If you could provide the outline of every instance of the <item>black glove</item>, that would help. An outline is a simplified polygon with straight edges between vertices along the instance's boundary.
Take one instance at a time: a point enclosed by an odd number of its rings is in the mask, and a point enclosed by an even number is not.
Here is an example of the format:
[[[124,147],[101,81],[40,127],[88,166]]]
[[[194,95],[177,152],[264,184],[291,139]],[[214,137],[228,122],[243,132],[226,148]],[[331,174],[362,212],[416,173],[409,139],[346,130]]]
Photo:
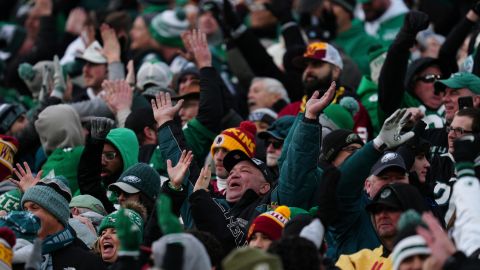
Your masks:
[[[288,22],[293,21],[292,12],[291,13],[292,7],[292,0],[272,0],[271,3],[266,3],[264,4],[267,9],[283,24]]]
[[[111,129],[115,126],[115,122],[111,119],[103,117],[96,117],[91,120],[91,126],[90,133],[92,138],[95,139],[100,140],[104,140]]]
[[[338,213],[337,208],[337,201],[336,197],[337,191],[337,185],[340,179],[341,175],[340,171],[335,167],[332,166],[326,169],[323,174],[322,179],[320,186],[320,191],[318,205],[318,210],[317,214],[325,228],[329,225],[335,220]]]
[[[478,1],[472,6],[471,10],[478,16],[480,16],[480,1]]]
[[[410,34],[415,35],[419,32],[428,28],[429,24],[429,16],[425,13],[418,11],[412,10],[405,16],[404,23],[402,27],[402,32],[404,32]]]
[[[454,143],[454,151],[453,155],[456,163],[463,162],[473,162],[480,153],[480,134],[469,134],[455,140]]]
[[[321,39],[325,41],[329,41],[335,39],[337,32],[337,26],[336,17],[332,10],[327,9],[323,9],[321,18],[319,26],[321,34]]]
[[[234,8],[231,4],[229,0],[223,0],[223,20],[227,27],[229,27],[231,31],[235,31],[237,29],[242,25],[242,21],[240,19],[237,15]]]

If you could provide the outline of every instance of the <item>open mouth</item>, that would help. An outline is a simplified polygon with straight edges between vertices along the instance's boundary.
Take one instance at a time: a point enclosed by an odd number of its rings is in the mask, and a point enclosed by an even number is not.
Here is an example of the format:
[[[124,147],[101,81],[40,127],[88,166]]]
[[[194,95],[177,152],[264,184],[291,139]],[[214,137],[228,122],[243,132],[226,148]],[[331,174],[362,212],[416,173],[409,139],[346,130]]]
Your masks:
[[[110,254],[110,255],[115,252],[115,247],[112,243],[108,242],[104,242],[102,246],[103,251],[101,252],[104,254]]]
[[[231,188],[235,188],[240,187],[240,184],[238,183],[232,183],[228,186]]]

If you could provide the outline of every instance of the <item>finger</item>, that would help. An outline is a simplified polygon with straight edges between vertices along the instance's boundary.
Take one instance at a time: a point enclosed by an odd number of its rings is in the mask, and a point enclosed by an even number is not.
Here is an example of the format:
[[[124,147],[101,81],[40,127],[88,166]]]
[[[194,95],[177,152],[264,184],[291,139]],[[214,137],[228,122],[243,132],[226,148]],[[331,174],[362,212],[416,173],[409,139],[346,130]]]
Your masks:
[[[424,213],[422,216],[422,220],[426,223],[430,230],[434,235],[439,233],[443,234],[444,232],[440,224],[437,220],[432,214],[428,212],[429,213]]]
[[[20,178],[21,180],[22,176],[18,171],[17,169],[13,168],[13,171],[19,180]]]
[[[17,165],[16,164],[19,173],[20,173],[23,177],[26,173],[22,167],[18,162]]]
[[[12,178],[9,178],[8,181],[9,181],[18,187],[20,186],[20,182],[19,181]]]
[[[319,95],[319,91],[315,91],[310,99],[317,99]]]
[[[167,164],[167,168],[168,170],[173,169],[172,165],[172,161],[169,159],[167,159],[166,164]]]
[[[37,174],[35,178],[36,183],[37,182],[40,181],[43,174],[43,170],[40,170]]]
[[[402,135],[401,134],[401,138],[402,144],[414,137],[415,133],[412,131],[409,132]]]
[[[192,151],[189,151],[187,155],[187,162],[190,164],[192,160],[194,155],[193,155]]]
[[[406,112],[402,118],[400,120],[400,125],[403,127],[404,126],[410,121],[412,114],[411,112],[406,111]]]
[[[152,98],[151,100],[152,110],[154,110],[154,111],[158,109],[157,105],[158,97],[159,99],[158,94],[154,99]]]
[[[25,162],[23,163],[26,170],[27,174],[32,174],[31,169],[30,171],[30,167],[29,167],[27,162]]]
[[[165,95],[165,93],[164,92],[160,92],[159,94],[160,100],[160,108],[162,108],[166,106]]]
[[[180,99],[174,107],[175,111],[179,111],[183,104],[184,100],[182,98],[181,101]]]
[[[184,163],[186,158],[186,154],[187,154],[186,150],[183,150],[181,154],[181,158],[180,156],[179,162],[180,162]]]
[[[434,241],[433,236],[430,231],[420,226],[416,229],[417,234],[424,238],[424,239],[429,247],[431,247],[432,246]]]

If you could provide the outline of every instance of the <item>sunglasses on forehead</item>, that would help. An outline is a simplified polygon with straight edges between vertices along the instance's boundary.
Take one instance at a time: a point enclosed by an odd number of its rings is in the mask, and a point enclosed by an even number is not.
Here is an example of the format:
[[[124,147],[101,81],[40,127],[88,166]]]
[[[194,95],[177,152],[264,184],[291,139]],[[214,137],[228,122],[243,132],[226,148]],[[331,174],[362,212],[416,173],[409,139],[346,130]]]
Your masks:
[[[426,75],[417,77],[415,80],[416,81],[421,81],[425,83],[434,83],[436,81],[441,79],[441,75],[435,74],[428,74]]]

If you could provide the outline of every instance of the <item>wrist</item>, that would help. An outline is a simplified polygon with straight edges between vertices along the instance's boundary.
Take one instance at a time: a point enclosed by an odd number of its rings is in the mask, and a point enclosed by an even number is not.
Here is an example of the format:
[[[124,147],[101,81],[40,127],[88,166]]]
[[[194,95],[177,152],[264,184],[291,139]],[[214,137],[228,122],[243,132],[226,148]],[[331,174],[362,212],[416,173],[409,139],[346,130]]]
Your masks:
[[[120,57],[118,56],[106,56],[108,64],[111,64],[116,62],[120,62]]]
[[[157,120],[157,124],[159,128],[160,127],[163,126],[166,122],[174,120],[173,119],[173,118],[171,119],[161,119]]]
[[[315,114],[308,111],[306,111],[305,114],[305,118],[309,119],[310,120],[314,120],[318,118],[318,115]]]
[[[386,146],[382,139],[378,136],[373,140],[373,144],[375,148],[376,149],[381,152],[384,150],[385,150]]]
[[[198,65],[198,69],[204,68],[207,67],[212,67],[212,65],[211,61],[207,61],[209,62],[198,62],[197,65]]]
[[[182,191],[183,189],[181,184],[177,184],[172,182],[173,181],[169,181],[168,184],[167,184],[170,189],[177,191]]]

